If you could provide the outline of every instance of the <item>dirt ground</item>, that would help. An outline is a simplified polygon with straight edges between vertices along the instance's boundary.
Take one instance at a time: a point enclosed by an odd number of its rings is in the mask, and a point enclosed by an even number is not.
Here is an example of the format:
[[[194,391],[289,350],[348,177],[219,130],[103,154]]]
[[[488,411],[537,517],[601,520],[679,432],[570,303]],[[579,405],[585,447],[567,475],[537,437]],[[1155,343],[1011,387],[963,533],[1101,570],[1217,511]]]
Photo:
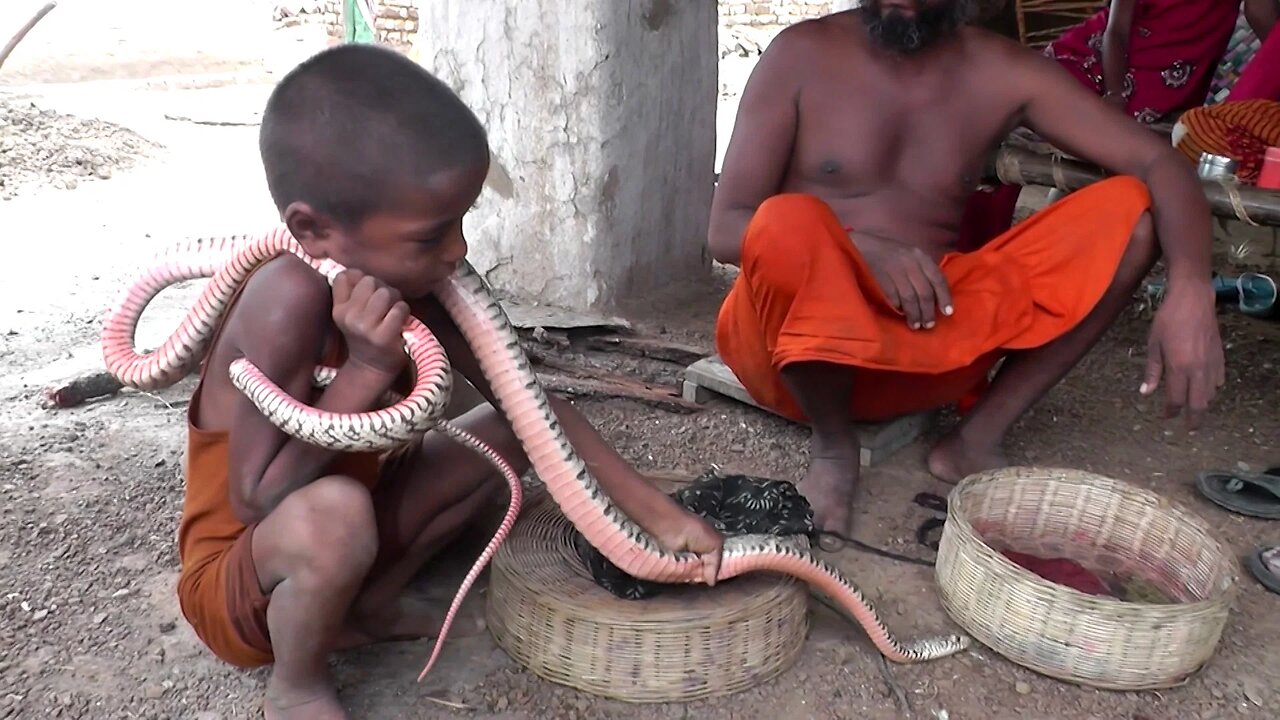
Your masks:
[[[113,25],[80,30],[93,41],[67,47],[36,32],[0,78],[0,225],[6,232],[7,278],[0,285],[0,662],[0,718],[190,718],[204,720],[256,717],[265,671],[241,672],[220,664],[200,645],[178,611],[174,590],[178,564],[174,538],[181,507],[185,404],[193,380],[158,393],[127,392],[64,411],[41,407],[40,388],[96,365],[101,315],[150,252],[188,234],[217,234],[258,228],[274,219],[256,161],[254,120],[281,60],[321,48],[324,39],[303,31],[242,52],[202,46],[195,28],[188,44],[169,36],[165,53],[122,42],[156,3],[130,0],[116,4]],[[1075,718],[1143,720],[1280,716],[1280,601],[1241,571],[1240,593],[1216,655],[1204,670],[1178,689],[1137,693],[1098,692],[1038,676],[980,647],[940,662],[884,668],[862,630],[814,601],[811,632],[797,665],[770,683],[733,696],[681,705],[633,706],[596,698],[540,680],[518,666],[485,636],[450,641],[431,677],[416,685],[431,643],[403,643],[344,654],[335,661],[344,699],[358,718],[536,718]],[[1222,314],[1229,379],[1207,427],[1193,435],[1159,417],[1158,402],[1137,396],[1149,316],[1139,302],[1079,368],[1020,424],[1009,439],[1014,462],[1085,468],[1153,489],[1199,513],[1240,554],[1261,542],[1280,542],[1280,526],[1224,513],[1196,496],[1192,480],[1201,469],[1280,464],[1279,326]],[[642,470],[699,472],[708,462],[759,475],[798,480],[806,458],[805,430],[733,402],[714,401],[698,414],[674,414],[625,400],[586,400],[579,407]],[[912,537],[928,513],[910,503],[914,493],[948,491],[924,470],[925,437],[865,474],[858,500],[857,535],[869,543],[929,558]],[[931,569],[849,551],[830,557],[867,591],[895,632],[906,638],[955,630],[939,604]],[[715,310],[733,276],[720,270],[707,285],[674,290],[656,310],[621,309],[638,331],[710,347]],[[145,319],[137,344],[149,346],[175,324],[200,286],[192,284],[164,292]],[[414,583],[419,592],[449,597],[470,558],[459,548],[453,562]],[[595,364],[618,363],[653,380],[678,385],[680,366],[595,353]],[[75,1],[48,17],[49,27],[73,33]],[[175,67],[187,76],[181,85],[142,82]],[[128,48],[122,58],[105,57],[103,47]],[[229,2],[252,20],[255,6]],[[472,590],[470,604],[483,602],[483,587]],[[267,38],[254,24],[243,35]]]

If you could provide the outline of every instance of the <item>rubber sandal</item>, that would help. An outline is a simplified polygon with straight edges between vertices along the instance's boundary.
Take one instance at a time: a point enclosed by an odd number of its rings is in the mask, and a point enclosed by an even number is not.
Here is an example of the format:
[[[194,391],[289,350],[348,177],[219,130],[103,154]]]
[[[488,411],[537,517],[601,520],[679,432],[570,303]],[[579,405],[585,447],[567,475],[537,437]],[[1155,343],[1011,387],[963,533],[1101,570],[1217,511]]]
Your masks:
[[[1280,594],[1280,578],[1268,566],[1262,557],[1264,553],[1277,548],[1279,546],[1259,546],[1249,556],[1247,562],[1250,571],[1261,584],[1273,593]]]
[[[922,492],[917,494],[913,499],[914,503],[921,507],[945,514],[948,509],[947,500],[943,497],[935,494]]]
[[[921,493],[916,495],[912,501],[917,505],[943,515],[928,518],[921,523],[916,530],[915,537],[917,544],[937,552],[939,548],[941,532],[937,538],[930,538],[930,534],[944,526],[946,521],[947,503],[946,498],[930,493]]]
[[[1215,273],[1210,278],[1217,302],[1234,302],[1241,313],[1256,318],[1268,318],[1274,314],[1280,294],[1276,281],[1269,276],[1254,272],[1246,272],[1232,278]],[[1162,300],[1166,283],[1162,280],[1153,280],[1147,284],[1147,295],[1157,301]]]
[[[1267,473],[1227,472],[1210,472],[1198,474],[1196,484],[1202,495],[1219,506],[1242,515],[1266,519],[1280,519],[1280,476]]]
[[[917,528],[916,535],[916,540],[917,544],[931,549],[935,552],[939,551],[940,539],[940,531],[936,539],[930,539],[928,535],[935,530],[940,530],[945,524],[945,518],[932,517],[927,519]]]

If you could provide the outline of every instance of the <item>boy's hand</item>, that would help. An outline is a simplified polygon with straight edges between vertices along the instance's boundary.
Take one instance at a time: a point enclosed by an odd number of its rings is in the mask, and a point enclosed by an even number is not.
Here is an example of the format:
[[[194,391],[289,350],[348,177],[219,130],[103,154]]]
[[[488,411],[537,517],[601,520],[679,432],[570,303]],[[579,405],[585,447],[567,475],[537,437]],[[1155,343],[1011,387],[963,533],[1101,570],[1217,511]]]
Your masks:
[[[336,276],[333,285],[333,320],[343,334],[347,344],[349,360],[357,362],[377,372],[393,378],[401,371],[407,359],[401,334],[410,310],[397,291],[373,277],[356,270],[348,269]]]
[[[673,552],[689,552],[697,554],[701,560],[703,582],[710,586],[714,586],[718,575],[723,547],[723,537],[705,520],[671,501],[670,506],[654,517],[650,525],[650,532],[664,549]]]

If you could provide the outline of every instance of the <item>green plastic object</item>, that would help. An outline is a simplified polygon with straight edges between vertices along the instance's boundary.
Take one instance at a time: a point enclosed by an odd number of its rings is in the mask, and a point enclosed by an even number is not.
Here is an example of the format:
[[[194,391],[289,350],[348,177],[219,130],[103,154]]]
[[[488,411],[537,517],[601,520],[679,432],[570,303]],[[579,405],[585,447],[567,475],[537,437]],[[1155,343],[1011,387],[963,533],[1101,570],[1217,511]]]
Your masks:
[[[372,25],[366,21],[366,11],[373,14],[366,4],[364,12],[357,4],[362,4],[360,0],[343,0],[344,41],[348,43],[359,43],[372,44],[376,42],[376,37]]]

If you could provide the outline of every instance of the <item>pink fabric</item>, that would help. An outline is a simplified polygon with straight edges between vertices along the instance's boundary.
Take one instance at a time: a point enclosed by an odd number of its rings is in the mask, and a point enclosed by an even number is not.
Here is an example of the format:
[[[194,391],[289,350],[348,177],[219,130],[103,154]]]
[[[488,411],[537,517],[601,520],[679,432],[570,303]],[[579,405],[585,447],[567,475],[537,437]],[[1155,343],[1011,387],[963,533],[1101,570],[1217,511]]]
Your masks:
[[[1225,101],[1232,102],[1254,99],[1263,99],[1280,101],[1280,27],[1276,27],[1268,36],[1243,69],[1238,79],[1230,91]]]
[[[1240,0],[1137,0],[1129,43],[1129,71],[1125,81],[1126,110],[1140,122],[1152,123],[1169,114],[1202,105],[1212,82],[1214,73],[1232,35],[1240,10]],[[1103,93],[1102,41],[1109,15],[1109,8],[1104,8],[1083,22],[1067,30],[1045,49],[1045,54],[1053,58],[1082,83],[1099,94]]]

